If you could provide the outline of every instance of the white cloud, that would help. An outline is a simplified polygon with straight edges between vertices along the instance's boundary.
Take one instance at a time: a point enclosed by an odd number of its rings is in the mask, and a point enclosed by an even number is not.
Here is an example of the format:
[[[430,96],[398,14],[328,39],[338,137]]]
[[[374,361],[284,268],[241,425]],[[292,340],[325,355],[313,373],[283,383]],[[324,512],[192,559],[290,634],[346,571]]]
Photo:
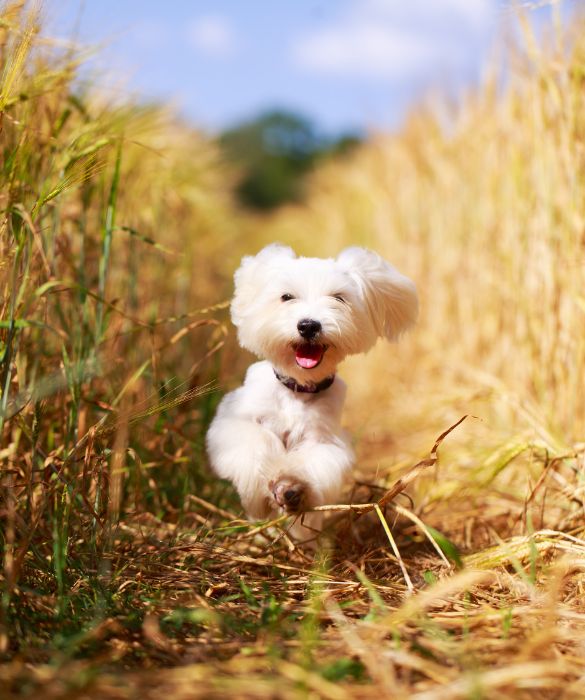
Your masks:
[[[364,15],[377,16],[385,16],[393,21],[400,22],[414,21],[420,23],[434,24],[438,21],[447,21],[476,27],[487,20],[493,11],[494,5],[493,0],[411,0],[404,2],[397,0],[362,0],[358,6],[357,1],[353,10],[360,8]]]
[[[315,73],[391,81],[399,79],[409,80],[435,70],[442,65],[451,67],[466,58],[470,47],[489,34],[493,8],[493,0],[407,0],[352,0],[345,10],[328,25],[301,35],[292,46],[292,61],[301,68]]]
[[[401,33],[390,28],[370,23],[363,23],[346,32],[344,28],[338,27],[327,29],[306,37],[297,47],[296,56],[298,64],[305,68],[323,73],[348,75],[356,77],[389,78],[399,77],[403,73],[405,58],[410,65],[410,69],[420,70],[432,57],[432,53],[423,41],[414,36]]]
[[[187,34],[190,45],[201,53],[208,56],[220,58],[227,57],[233,54],[236,46],[236,40],[234,31],[227,19],[221,16],[211,15],[199,17],[192,21],[187,29]]]

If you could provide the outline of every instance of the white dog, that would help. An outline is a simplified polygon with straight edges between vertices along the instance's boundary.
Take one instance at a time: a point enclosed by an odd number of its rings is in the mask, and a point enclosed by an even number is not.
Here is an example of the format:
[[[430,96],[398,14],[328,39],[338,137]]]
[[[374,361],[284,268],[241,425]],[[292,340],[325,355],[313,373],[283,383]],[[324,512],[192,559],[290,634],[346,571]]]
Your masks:
[[[262,519],[282,513],[299,513],[318,505],[336,503],[340,495],[344,480],[354,461],[353,451],[339,423],[347,386],[336,375],[337,365],[348,355],[369,351],[379,337],[395,339],[416,320],[418,305],[415,285],[372,251],[356,247],[345,249],[336,259],[298,258],[291,248],[273,243],[254,257],[245,257],[235,275],[235,293],[230,310],[241,346],[264,359],[248,368],[244,385],[224,397],[207,434],[208,451],[214,472],[234,483],[249,518]],[[295,521],[291,532],[302,539],[314,537],[312,531],[321,529],[320,514],[313,513]]]

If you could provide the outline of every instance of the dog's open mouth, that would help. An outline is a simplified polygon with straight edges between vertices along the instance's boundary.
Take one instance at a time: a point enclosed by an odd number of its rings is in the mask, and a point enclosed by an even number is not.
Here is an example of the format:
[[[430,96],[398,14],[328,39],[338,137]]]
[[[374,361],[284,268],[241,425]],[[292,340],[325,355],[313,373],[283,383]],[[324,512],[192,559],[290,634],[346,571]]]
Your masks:
[[[318,366],[322,360],[326,350],[327,346],[320,344],[306,342],[294,346],[295,354],[295,359],[298,366],[305,369],[312,369]]]

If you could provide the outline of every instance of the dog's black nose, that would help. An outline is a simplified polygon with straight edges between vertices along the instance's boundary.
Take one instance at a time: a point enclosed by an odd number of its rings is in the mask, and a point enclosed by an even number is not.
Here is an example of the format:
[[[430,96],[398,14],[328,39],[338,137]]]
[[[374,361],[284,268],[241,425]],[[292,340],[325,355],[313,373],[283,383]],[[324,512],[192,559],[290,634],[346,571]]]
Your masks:
[[[303,319],[298,322],[297,327],[299,333],[303,338],[308,339],[312,339],[321,331],[322,327],[320,322],[310,319]]]

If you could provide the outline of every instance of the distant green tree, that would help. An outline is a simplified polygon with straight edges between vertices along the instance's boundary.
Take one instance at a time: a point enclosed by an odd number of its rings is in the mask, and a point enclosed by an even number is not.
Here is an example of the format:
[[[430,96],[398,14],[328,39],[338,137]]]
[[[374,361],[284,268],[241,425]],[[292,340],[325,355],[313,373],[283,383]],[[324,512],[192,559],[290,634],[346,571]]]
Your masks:
[[[329,154],[344,153],[359,142],[359,137],[352,135],[345,135],[338,139],[328,139],[319,133],[312,122],[303,116],[284,111],[275,110],[261,114],[255,119],[236,126],[221,134],[219,141],[229,159],[238,164],[243,172],[236,191],[240,199],[247,206],[262,210],[272,209],[287,201],[298,201],[303,192],[303,178],[318,160]]]

